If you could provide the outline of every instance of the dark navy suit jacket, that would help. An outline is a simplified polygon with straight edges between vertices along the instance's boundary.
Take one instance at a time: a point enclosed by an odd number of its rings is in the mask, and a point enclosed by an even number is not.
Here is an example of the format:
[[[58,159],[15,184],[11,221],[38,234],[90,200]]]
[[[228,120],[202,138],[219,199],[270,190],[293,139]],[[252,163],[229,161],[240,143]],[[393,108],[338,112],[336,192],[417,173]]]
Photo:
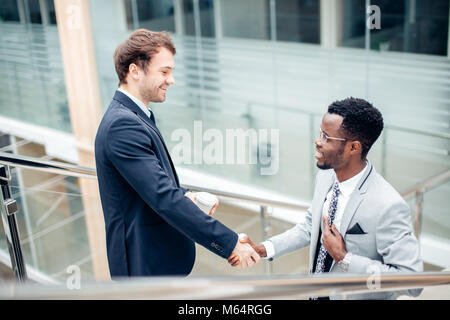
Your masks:
[[[238,240],[237,234],[215,219],[205,214],[188,198],[183,195],[187,191],[180,186],[176,172],[162,136],[154,123],[131,99],[117,90],[115,95],[100,124],[95,141],[96,166],[106,229],[107,253],[111,277],[134,276],[180,275],[187,275],[191,272],[195,259],[195,241],[223,258],[229,258]]]

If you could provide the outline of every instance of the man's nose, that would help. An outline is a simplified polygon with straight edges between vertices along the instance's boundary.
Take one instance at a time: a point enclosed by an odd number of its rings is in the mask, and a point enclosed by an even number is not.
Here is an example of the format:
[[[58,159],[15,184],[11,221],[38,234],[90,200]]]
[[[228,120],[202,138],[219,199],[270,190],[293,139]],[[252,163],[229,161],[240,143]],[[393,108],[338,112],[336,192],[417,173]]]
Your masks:
[[[320,138],[316,138],[314,141],[314,144],[317,145],[315,146],[319,148],[322,147],[321,143],[321,139]]]
[[[170,85],[174,84],[174,78],[172,74],[168,77],[168,78],[166,82],[168,82],[166,83]]]

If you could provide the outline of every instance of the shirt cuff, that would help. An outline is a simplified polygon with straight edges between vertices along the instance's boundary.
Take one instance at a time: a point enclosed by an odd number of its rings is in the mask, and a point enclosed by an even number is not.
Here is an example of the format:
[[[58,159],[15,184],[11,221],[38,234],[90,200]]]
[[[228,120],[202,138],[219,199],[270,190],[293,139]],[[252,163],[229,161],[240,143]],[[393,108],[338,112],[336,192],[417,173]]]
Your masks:
[[[271,259],[275,254],[273,243],[269,240],[267,241],[262,242],[262,244],[265,248],[266,252],[266,257],[263,257],[263,259]]]
[[[347,252],[343,260],[347,262],[349,264],[351,263],[352,255],[352,253],[351,252]]]

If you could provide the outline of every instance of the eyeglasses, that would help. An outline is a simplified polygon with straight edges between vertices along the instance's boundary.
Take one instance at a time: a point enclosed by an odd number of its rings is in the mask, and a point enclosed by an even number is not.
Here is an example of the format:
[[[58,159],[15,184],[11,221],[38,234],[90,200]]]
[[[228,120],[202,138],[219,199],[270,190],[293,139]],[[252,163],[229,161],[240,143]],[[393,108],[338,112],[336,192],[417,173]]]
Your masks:
[[[322,142],[326,142],[328,140],[334,140],[345,141],[349,139],[343,138],[331,137],[326,134],[326,133],[321,130],[323,129],[319,129],[320,131],[319,136],[322,141]]]

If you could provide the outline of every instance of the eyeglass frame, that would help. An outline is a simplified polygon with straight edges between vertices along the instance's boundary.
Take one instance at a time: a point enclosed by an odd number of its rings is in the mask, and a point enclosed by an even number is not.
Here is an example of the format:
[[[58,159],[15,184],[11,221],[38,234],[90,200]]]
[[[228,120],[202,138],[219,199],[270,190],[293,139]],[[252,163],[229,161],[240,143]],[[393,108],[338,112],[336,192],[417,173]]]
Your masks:
[[[332,137],[331,137],[326,134],[320,127],[319,130],[319,138],[323,141],[327,142],[329,138],[331,140],[346,141],[351,139],[344,138]]]

